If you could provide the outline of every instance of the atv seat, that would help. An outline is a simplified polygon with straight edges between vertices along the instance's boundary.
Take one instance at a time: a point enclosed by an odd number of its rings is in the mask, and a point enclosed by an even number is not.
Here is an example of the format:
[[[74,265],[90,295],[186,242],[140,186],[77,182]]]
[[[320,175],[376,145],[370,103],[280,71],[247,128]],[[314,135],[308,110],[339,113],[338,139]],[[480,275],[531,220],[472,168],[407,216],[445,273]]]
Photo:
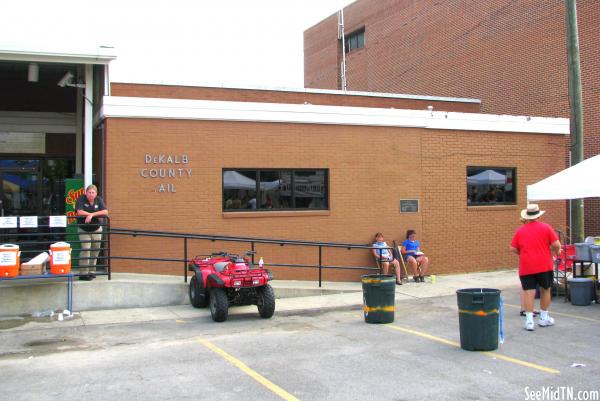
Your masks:
[[[230,262],[218,262],[214,264],[214,266],[217,272],[222,272],[229,263]]]

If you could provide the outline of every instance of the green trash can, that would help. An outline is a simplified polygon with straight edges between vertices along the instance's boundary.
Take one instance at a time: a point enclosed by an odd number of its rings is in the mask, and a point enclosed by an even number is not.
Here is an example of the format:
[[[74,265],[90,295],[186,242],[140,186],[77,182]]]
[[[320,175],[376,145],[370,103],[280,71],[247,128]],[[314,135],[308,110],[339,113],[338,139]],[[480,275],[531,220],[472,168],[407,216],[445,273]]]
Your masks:
[[[473,351],[490,351],[498,348],[499,326],[500,290],[496,289],[481,288],[457,289],[457,300],[459,312],[460,340],[462,349]]]
[[[396,284],[394,275],[387,275],[376,274],[372,275],[361,275],[363,292],[363,298],[364,302],[363,307],[365,322],[370,323],[390,323],[394,321],[395,303],[395,288]]]

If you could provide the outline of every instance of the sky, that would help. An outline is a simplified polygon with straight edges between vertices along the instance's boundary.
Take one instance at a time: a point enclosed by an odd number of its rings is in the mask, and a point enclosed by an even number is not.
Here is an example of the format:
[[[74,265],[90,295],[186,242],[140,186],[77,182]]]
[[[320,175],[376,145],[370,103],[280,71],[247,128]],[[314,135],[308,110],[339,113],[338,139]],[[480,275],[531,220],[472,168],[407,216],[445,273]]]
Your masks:
[[[110,66],[111,81],[226,86],[303,88],[303,32],[348,4],[353,0],[205,0],[133,1],[129,0],[77,1],[11,1],[5,0],[0,19],[0,43],[48,48],[61,43],[60,49],[94,48],[100,45],[113,46],[117,59]],[[336,32],[332,32],[332,41],[336,38]]]

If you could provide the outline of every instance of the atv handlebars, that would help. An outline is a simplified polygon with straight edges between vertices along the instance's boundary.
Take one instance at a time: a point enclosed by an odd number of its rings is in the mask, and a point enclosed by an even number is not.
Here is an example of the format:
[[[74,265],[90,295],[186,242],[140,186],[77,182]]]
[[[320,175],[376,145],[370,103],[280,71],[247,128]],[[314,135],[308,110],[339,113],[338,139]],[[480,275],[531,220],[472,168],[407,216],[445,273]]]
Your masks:
[[[244,261],[242,256],[235,254],[230,253],[223,251],[219,251],[221,252],[215,252],[210,255],[213,256],[218,256],[230,258],[231,260],[236,261],[241,258],[243,262]],[[245,256],[251,256],[257,253],[254,251],[247,251],[246,253],[245,251]]]

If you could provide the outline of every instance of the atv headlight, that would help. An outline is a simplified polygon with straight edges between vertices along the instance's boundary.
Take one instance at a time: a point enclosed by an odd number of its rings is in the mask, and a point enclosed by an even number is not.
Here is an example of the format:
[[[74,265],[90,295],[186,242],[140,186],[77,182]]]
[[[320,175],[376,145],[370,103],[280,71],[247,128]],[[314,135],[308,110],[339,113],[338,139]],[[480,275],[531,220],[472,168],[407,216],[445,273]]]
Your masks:
[[[240,287],[242,283],[242,281],[240,280],[234,280],[233,282],[233,286],[236,287]]]
[[[259,285],[260,283],[260,279],[258,278],[254,278],[252,282],[253,285]]]

